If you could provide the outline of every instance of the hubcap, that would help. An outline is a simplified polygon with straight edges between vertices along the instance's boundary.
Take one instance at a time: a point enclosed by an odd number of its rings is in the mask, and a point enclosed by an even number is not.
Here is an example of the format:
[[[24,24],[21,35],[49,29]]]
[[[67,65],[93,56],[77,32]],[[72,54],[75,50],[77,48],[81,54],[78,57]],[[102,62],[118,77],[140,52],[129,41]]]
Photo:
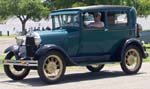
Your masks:
[[[48,63],[46,69],[48,74],[49,73],[50,74],[55,73],[55,72],[57,69],[57,64],[54,62],[50,62]]]
[[[93,64],[95,65],[90,65],[94,68],[97,68],[103,65]]]
[[[126,65],[129,70],[133,71],[137,69],[140,63],[140,57],[139,52],[135,49],[130,49],[130,51],[129,49],[125,55],[126,58],[125,59]]]
[[[136,60],[136,57],[132,55],[131,55],[129,56],[128,56],[127,60],[127,64],[130,66],[134,64]]]
[[[56,55],[51,55],[49,56],[45,59],[43,67],[44,73],[47,78],[51,80],[55,80],[55,79],[59,78],[59,77],[61,74],[63,69],[63,65],[60,57]]]

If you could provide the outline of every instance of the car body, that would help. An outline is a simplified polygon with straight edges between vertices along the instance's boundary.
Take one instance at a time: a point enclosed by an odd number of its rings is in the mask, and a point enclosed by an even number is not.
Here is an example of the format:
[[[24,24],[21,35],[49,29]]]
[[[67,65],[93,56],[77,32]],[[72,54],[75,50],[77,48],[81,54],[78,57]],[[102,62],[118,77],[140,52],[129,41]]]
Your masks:
[[[4,61],[4,69],[7,75],[11,78],[16,80],[24,78],[28,73],[30,69],[37,69],[41,79],[49,83],[54,83],[60,80],[64,74],[66,66],[87,66],[88,69],[93,72],[97,72],[103,68],[104,64],[110,63],[114,63],[116,62],[121,63],[121,66],[125,73],[132,74],[138,72],[142,64],[142,59],[147,57],[145,50],[141,42],[137,38],[137,34],[136,11],[134,7],[121,6],[111,5],[98,5],[96,6],[91,6],[72,8],[65,9],[53,11],[50,15],[52,19],[52,23],[53,27],[51,31],[37,31],[35,32],[31,31],[26,35],[26,39],[22,40],[21,38],[17,38],[17,45],[11,46],[5,50],[5,53],[8,53]],[[104,27],[99,28],[93,27],[88,27],[88,23],[89,24],[95,20],[94,14],[98,12],[101,13],[103,24],[104,22]],[[27,69],[25,73],[19,76],[16,75],[11,72],[9,66],[14,65],[15,70],[20,71],[23,69]],[[59,73],[52,77],[47,77],[49,76],[57,71],[58,69]],[[16,61],[12,61],[11,59],[14,55]],[[132,68],[127,68],[133,65],[134,64],[136,65]]]

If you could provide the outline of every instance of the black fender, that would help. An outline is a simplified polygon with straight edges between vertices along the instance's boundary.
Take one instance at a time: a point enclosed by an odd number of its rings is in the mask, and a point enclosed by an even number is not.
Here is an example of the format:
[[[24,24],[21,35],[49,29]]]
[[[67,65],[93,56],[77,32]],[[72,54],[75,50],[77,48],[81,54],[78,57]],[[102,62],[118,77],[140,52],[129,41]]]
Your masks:
[[[135,38],[130,38],[132,39],[127,39],[124,44],[121,50],[121,57],[122,57],[124,52],[127,46],[128,47],[130,45],[136,45],[134,46],[138,47],[142,54],[142,57],[145,58],[147,57],[144,51],[146,51],[143,46],[141,42],[139,42],[141,41]]]
[[[5,49],[4,53],[14,52],[12,53],[14,53],[18,51],[19,47],[18,45],[11,45],[13,46],[9,46],[9,47]]]
[[[61,53],[62,53],[62,54],[65,58],[66,61],[68,65],[76,65],[71,59],[68,54],[64,51],[64,49],[56,45],[50,44],[46,45],[44,45],[38,49],[35,53],[34,59],[36,60],[40,60],[38,59],[40,58],[47,53],[51,51],[57,51]]]

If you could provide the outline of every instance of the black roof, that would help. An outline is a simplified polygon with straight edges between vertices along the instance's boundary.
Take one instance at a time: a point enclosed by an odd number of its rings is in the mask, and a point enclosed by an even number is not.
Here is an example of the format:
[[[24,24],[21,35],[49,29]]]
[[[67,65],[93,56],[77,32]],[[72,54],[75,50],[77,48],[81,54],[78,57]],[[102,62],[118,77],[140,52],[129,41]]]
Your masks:
[[[111,8],[112,10],[112,8],[125,9],[131,9],[133,7],[119,5],[96,5],[92,6],[88,6],[80,7],[69,8],[57,10],[56,11],[60,11],[69,10],[92,10],[101,9],[99,8],[103,9],[107,9]],[[54,11],[54,12],[55,12],[55,11]]]

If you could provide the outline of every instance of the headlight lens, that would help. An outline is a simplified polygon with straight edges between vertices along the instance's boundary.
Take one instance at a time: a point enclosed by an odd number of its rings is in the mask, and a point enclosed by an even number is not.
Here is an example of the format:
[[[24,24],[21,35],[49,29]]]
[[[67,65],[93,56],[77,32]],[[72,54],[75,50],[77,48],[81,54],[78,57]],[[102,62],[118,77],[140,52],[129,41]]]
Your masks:
[[[25,36],[30,37],[34,37],[35,43],[36,47],[37,46],[41,43],[41,39],[39,34],[36,32],[30,32]]]
[[[24,42],[25,44],[25,37],[16,37],[16,41],[17,45],[20,45],[18,46],[23,45]]]

